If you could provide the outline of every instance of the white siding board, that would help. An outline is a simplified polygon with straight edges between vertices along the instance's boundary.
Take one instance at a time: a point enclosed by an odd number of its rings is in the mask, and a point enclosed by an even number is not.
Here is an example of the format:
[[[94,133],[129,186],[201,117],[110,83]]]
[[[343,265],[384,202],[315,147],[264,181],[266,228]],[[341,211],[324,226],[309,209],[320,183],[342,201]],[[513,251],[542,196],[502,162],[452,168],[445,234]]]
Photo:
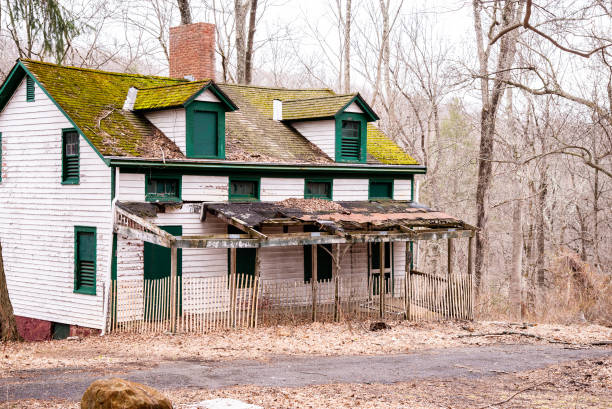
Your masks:
[[[281,201],[290,198],[304,198],[304,179],[296,178],[261,178],[260,195],[260,201]]]
[[[407,179],[394,179],[394,200],[412,200],[411,187],[411,180]]]
[[[80,185],[61,185],[61,129],[73,126],[39,87],[35,84],[35,102],[26,102],[24,80],[0,115],[0,131],[2,135],[2,181],[0,185],[0,229],[8,288],[16,315],[100,329],[104,325],[103,308],[104,285],[109,269],[111,208],[110,193],[110,170],[85,140],[80,137]],[[97,296],[74,293],[74,225],[97,227]]]
[[[156,127],[177,145],[184,155],[186,152],[186,118],[185,109],[180,108],[178,109],[169,109],[151,112],[145,114],[146,118]]]
[[[363,113],[363,111],[354,101],[352,104],[347,107],[344,111],[344,112]]]
[[[345,201],[368,200],[369,179],[334,179],[333,186],[333,201]]]
[[[229,178],[226,176],[211,176],[189,175],[182,175],[182,199],[185,201],[198,201],[215,202],[228,200],[228,192]]]
[[[120,172],[116,188],[117,199],[121,201],[145,201],[145,175],[137,173],[126,173]]]
[[[195,98],[196,101],[213,102],[219,103],[220,101],[213,92],[208,89],[202,93]]]
[[[332,159],[335,160],[335,120],[315,120],[311,121],[306,121],[292,122],[291,125],[295,129],[308,140],[317,146]]]

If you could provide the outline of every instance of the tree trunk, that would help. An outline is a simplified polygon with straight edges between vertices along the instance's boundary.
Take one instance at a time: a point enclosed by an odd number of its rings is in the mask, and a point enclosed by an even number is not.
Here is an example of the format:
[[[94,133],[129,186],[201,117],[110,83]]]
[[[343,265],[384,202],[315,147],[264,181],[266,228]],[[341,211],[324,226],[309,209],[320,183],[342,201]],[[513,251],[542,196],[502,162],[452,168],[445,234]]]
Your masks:
[[[509,78],[509,69],[513,64],[516,51],[517,35],[517,29],[506,35],[501,39],[491,93],[489,90],[489,77],[488,62],[490,49],[484,50],[482,42],[486,39],[483,35],[480,14],[482,10],[480,0],[474,0],[474,20],[478,46],[478,51],[480,66],[482,106],[481,117],[481,136],[478,166],[478,174],[476,198],[476,214],[478,231],[476,236],[475,267],[475,279],[476,295],[478,296],[482,290],[489,247],[488,238],[488,195],[491,184],[494,141],[496,120],[496,115],[506,87],[505,83]],[[506,27],[516,20],[517,14],[517,4],[512,0],[506,0],[502,12],[502,27]]]
[[[240,84],[245,83],[246,77],[246,69],[245,65],[246,59],[246,49],[245,34],[246,16],[249,0],[246,0],[243,4],[242,0],[235,0],[234,5],[234,9],[236,45],[236,81]]]
[[[538,289],[542,289],[545,284],[545,228],[546,230],[544,211],[547,192],[547,184],[546,175],[545,172],[542,176],[542,180],[540,184],[537,197],[536,218],[536,249],[537,253],[536,264],[536,273]]]
[[[179,10],[181,18],[181,25],[185,25],[192,24],[192,18],[190,8],[189,0],[177,0]]]
[[[511,310],[517,318],[523,319],[522,313],[524,309],[522,305],[522,252],[523,248],[522,231],[522,201],[519,199],[514,202],[512,221],[512,264],[510,286],[510,300]]]
[[[8,291],[5,272],[4,270],[2,254],[2,247],[0,242],[0,341],[16,341],[20,339],[18,332],[13,310]]]
[[[254,51],[253,48],[254,37],[256,29],[257,20],[256,20],[258,0],[251,0],[251,5],[249,19],[249,26],[247,42],[247,47],[245,57],[245,83],[249,85],[252,81],[252,63]]]
[[[344,92],[349,93],[351,88],[350,87],[350,71],[351,63],[350,65],[351,33],[351,0],[347,0],[346,5],[346,10],[344,32]]]

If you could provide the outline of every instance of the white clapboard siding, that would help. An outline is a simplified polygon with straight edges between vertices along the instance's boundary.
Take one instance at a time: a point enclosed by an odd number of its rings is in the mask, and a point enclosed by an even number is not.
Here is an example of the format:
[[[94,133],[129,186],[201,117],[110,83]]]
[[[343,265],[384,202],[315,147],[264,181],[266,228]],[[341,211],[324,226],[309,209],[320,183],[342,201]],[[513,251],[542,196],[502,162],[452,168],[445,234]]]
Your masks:
[[[261,178],[260,195],[260,201],[281,201],[290,198],[304,198],[304,179],[296,178]]]
[[[183,175],[182,178],[182,193],[181,191],[182,200],[187,201],[216,202],[228,200],[229,182],[229,178],[226,176],[211,176],[189,175]]]
[[[344,112],[363,113],[363,111],[354,101],[352,104],[347,107],[344,111]]]
[[[0,232],[8,287],[15,315],[92,328],[102,328],[104,324],[103,309],[104,284],[109,271],[111,207],[111,171],[85,140],[80,137],[80,185],[61,185],[62,156],[61,145],[62,128],[72,128],[71,124],[39,87],[35,86],[35,102],[26,102],[26,89],[24,80],[0,115],[0,131],[2,135],[2,160],[3,172],[0,184]],[[74,229],[75,225],[97,227],[97,295],[74,294]]]
[[[213,102],[219,103],[221,101],[208,89],[202,93],[195,98],[196,101]]]
[[[147,119],[177,145],[182,152],[186,155],[186,116],[185,109],[181,108],[177,109],[168,109],[146,113],[145,115]]]
[[[333,160],[335,160],[335,143],[336,139],[335,134],[335,120],[315,120],[313,121],[308,121],[292,122],[291,125],[295,129],[303,136],[318,147]]]
[[[404,277],[405,275],[406,246],[406,242],[392,242],[393,250],[393,255],[394,277]]]
[[[141,173],[128,173],[120,172],[117,183],[116,191],[117,199],[121,201],[145,201],[145,175]]]
[[[394,182],[394,192],[393,192],[395,200],[413,200],[412,195],[411,184],[411,180],[407,179],[395,179]]]
[[[333,184],[333,201],[345,201],[368,200],[369,179],[334,179]]]
[[[302,282],[304,278],[304,255],[303,246],[289,246],[285,247],[267,247],[261,248],[261,278],[265,280],[293,280]],[[283,229],[279,226],[267,227],[261,231],[265,234],[283,234]],[[301,227],[292,227],[287,231],[291,233],[302,231]]]

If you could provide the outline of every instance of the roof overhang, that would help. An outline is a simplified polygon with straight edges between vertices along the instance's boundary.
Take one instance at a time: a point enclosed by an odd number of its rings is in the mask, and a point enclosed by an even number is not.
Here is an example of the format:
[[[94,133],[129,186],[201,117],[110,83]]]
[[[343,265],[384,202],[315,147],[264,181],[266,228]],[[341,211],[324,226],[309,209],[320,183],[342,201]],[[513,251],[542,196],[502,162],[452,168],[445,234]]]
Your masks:
[[[413,202],[401,201],[382,201],[326,202],[321,200],[303,199],[291,199],[279,203],[260,202],[238,203],[227,202],[217,203],[201,203],[200,218],[203,222],[209,217],[215,217],[241,230],[245,234],[217,234],[194,236],[171,236],[166,233],[159,237],[157,226],[143,219],[136,213],[142,210],[143,204],[118,203],[117,213],[127,222],[115,224],[115,232],[120,233],[168,247],[187,248],[253,248],[321,244],[347,244],[377,242],[396,242],[473,237],[476,229],[462,221],[444,213],[433,210]],[[263,234],[262,230],[267,226],[285,226],[289,225],[316,226],[318,231],[312,232]],[[149,204],[153,212],[145,215],[151,218],[155,212],[155,205]]]

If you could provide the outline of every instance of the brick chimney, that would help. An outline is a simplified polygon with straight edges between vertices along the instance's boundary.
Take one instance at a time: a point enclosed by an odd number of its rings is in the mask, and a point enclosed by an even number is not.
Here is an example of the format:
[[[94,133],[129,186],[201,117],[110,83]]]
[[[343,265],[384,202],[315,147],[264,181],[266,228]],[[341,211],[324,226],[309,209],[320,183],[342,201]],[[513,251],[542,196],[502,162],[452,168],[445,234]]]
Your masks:
[[[195,80],[210,79],[215,79],[215,25],[206,23],[195,23],[170,28],[170,42],[169,75],[174,78],[183,78],[188,77]]]

